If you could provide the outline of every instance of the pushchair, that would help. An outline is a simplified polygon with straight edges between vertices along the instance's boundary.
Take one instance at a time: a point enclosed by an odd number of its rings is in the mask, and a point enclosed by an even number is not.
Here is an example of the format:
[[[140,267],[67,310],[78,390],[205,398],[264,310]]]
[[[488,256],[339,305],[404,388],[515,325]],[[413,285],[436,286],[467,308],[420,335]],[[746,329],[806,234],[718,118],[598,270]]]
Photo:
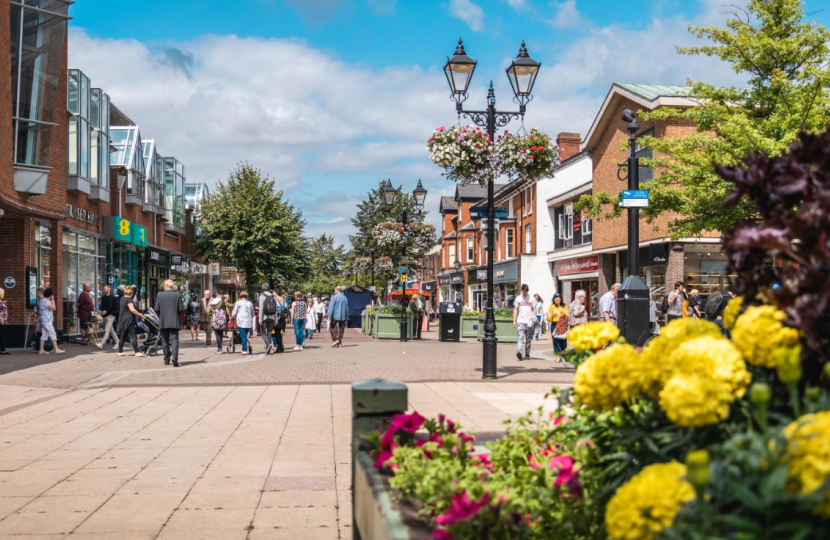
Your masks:
[[[161,347],[160,328],[160,321],[158,316],[152,308],[148,308],[145,314],[145,319],[136,318],[137,329],[141,333],[146,334],[146,338],[141,346],[139,346],[139,352],[147,354],[150,356],[155,356]]]
[[[241,335],[240,337],[238,326],[235,319],[231,318],[227,324],[226,330],[228,333],[226,344],[226,352],[230,354],[236,352],[236,345],[241,345]]]

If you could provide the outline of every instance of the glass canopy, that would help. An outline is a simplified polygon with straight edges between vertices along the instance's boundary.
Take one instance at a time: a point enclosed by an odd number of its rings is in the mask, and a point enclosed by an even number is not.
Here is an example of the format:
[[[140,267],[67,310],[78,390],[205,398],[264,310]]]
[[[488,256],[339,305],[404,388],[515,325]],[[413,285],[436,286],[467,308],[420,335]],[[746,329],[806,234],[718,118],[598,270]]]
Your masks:
[[[127,193],[139,197],[143,202],[146,176],[146,170],[140,133],[138,126],[128,126],[126,127],[110,127],[110,134],[112,144],[116,149],[112,157],[111,166],[116,167],[124,167],[127,171],[127,181],[126,185]]]
[[[155,140],[151,139],[142,140],[142,153],[144,161],[146,177],[144,199],[145,204],[154,206],[159,208],[163,207],[163,201],[164,187],[162,167],[162,159],[157,152]]]

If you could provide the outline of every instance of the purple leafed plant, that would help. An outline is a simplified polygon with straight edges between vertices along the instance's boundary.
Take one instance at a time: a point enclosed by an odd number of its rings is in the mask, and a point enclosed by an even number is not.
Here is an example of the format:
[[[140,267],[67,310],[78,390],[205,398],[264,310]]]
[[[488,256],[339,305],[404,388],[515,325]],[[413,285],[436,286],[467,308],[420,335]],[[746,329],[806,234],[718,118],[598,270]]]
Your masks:
[[[758,220],[744,222],[724,233],[724,248],[729,260],[729,273],[739,276],[733,280],[734,292],[743,296],[749,304],[766,302],[776,305],[787,314],[787,324],[803,331],[806,343],[802,358],[808,380],[819,373],[822,364],[830,359],[830,214],[830,130],[817,135],[804,133],[780,158],[754,153],[745,159],[746,167],[719,168],[718,174],[735,185],[735,189],[723,203],[726,208],[735,206],[745,196],[758,208]]]

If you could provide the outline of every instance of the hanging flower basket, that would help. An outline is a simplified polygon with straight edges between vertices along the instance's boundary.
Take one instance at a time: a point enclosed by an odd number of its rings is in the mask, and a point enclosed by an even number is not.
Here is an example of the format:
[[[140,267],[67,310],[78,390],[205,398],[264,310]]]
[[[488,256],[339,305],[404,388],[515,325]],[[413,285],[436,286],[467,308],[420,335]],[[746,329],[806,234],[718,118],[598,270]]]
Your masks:
[[[391,258],[387,256],[383,256],[375,259],[375,264],[374,268],[376,273],[380,274],[392,271],[394,267],[393,263]]]
[[[492,142],[486,132],[476,126],[457,126],[453,125],[448,128],[440,127],[434,131],[432,137],[428,140],[427,149],[430,153],[430,159],[445,170],[444,176],[454,181],[462,183],[477,183],[484,184],[487,180],[496,176],[490,164],[490,157]]]
[[[412,249],[417,256],[421,256],[434,247],[436,240],[436,234],[435,227],[429,224],[413,223],[407,226],[407,234]]]
[[[404,232],[404,228],[402,224],[393,222],[384,222],[375,226],[372,231],[372,237],[375,245],[382,248],[393,248],[401,245]]]
[[[371,272],[372,268],[371,259],[367,257],[356,257],[352,266],[351,270],[357,274],[366,274]]]
[[[541,132],[536,128],[532,128],[530,133],[522,135],[513,134],[506,130],[502,134],[498,135],[491,162],[494,168],[514,181],[528,180],[533,181],[552,176],[555,168],[559,163],[559,156],[558,147],[551,141],[549,136]]]

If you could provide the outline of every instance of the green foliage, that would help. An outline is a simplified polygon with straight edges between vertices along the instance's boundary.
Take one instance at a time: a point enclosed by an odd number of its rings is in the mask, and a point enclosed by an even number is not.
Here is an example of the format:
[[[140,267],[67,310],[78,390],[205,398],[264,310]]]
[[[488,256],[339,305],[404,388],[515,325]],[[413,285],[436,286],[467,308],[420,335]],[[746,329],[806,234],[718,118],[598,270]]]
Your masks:
[[[398,305],[389,305],[379,308],[378,311],[379,313],[383,314],[400,315],[402,311],[402,306]]]
[[[366,197],[358,206],[358,212],[351,220],[357,231],[356,235],[349,237],[354,251],[361,252],[365,251],[360,238],[361,234],[371,238],[372,229],[380,223],[387,221],[400,222],[402,218],[404,203],[408,209],[408,222],[423,223],[427,213],[426,211],[417,211],[414,197],[411,192],[402,192],[402,186],[397,187],[397,194],[394,201],[391,205],[387,204],[383,192],[386,180],[379,180],[378,187],[369,191]],[[381,253],[377,250],[375,255],[392,255],[389,253]]]
[[[512,320],[514,310],[510,308],[494,308],[494,318],[511,318]]]
[[[772,156],[780,155],[795,140],[800,131],[819,132],[830,123],[830,32],[816,22],[806,22],[801,0],[751,0],[744,9],[734,7],[726,28],[707,26],[690,26],[690,32],[700,38],[710,41],[710,45],[677,49],[682,54],[716,57],[730,64],[735,72],[749,77],[745,87],[717,87],[705,82],[692,83],[688,92],[699,105],[687,109],[663,108],[641,114],[646,120],[695,125],[698,132],[689,136],[670,138],[644,137],[642,144],[651,148],[655,156],[651,163],[655,173],[653,180],[643,183],[642,188],[650,190],[650,207],[640,210],[649,220],[670,211],[680,215],[669,224],[673,237],[695,236],[706,230],[724,230],[747,218],[756,219],[758,208],[746,198],[729,210],[719,207],[734,186],[716,174],[716,167],[743,166],[743,157],[752,152],[760,152]],[[605,192],[585,206],[593,216],[601,215],[601,205],[616,204]]]
[[[202,256],[208,259],[224,261],[234,264],[244,271],[249,288],[256,287],[256,279],[266,279],[273,283],[295,281],[304,278],[308,268],[308,247],[303,235],[305,223],[301,211],[282,198],[284,193],[275,191],[273,181],[248,163],[241,163],[230,174],[226,182],[219,182],[216,191],[202,203],[200,226],[202,233],[196,240],[197,248]]]
[[[290,288],[318,295],[331,295],[337,285],[344,285],[344,280],[342,275],[347,255],[344,246],[335,246],[334,237],[323,234],[319,237],[309,240],[309,260],[307,264],[310,274],[304,281],[292,284]]]

